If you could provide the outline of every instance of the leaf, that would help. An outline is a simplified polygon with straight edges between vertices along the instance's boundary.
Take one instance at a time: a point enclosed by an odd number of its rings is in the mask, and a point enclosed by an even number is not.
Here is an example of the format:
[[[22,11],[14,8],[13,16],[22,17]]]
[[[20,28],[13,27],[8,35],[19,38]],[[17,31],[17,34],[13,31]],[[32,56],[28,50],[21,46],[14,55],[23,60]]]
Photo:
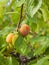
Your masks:
[[[40,9],[42,12],[44,21],[48,21],[49,19],[49,14],[48,10],[47,5],[43,3],[42,8]]]
[[[8,59],[9,62],[9,65],[12,65],[12,57],[9,57],[9,61]]]
[[[19,64],[15,57],[12,57],[12,65],[19,65]]]
[[[44,53],[46,49],[49,45],[49,36],[37,36],[37,37],[31,40],[30,42],[34,49],[34,55],[39,55]]]
[[[6,47],[6,45],[5,41],[1,35],[0,38],[0,50],[1,48],[0,53],[4,51]]]
[[[0,54],[0,64],[3,65],[18,65],[18,60],[17,62],[16,58],[9,56],[11,57],[7,57],[7,58]]]
[[[30,50],[27,45],[25,41],[24,42],[24,38],[20,35],[19,36],[16,40],[14,44],[14,49],[15,47],[16,51],[23,55],[27,55],[30,51]]]
[[[16,6],[19,7],[25,2],[25,0],[21,0],[17,2]]]
[[[4,17],[3,16],[4,10],[3,6],[0,6],[0,18]]]
[[[36,60],[29,62],[28,65],[35,65],[36,64]]]
[[[5,4],[9,1],[7,0],[0,0],[0,18],[2,18],[4,14],[5,10]]]
[[[16,58],[9,56],[11,57],[8,57],[5,63],[5,65],[18,65],[18,60],[17,62]]]
[[[40,8],[42,4],[42,0],[38,0],[38,3],[33,9],[32,6],[30,7],[29,11],[31,18],[35,15]],[[36,2],[35,1],[35,3],[36,3]]]
[[[9,26],[6,27],[0,31],[0,35],[4,36],[2,37],[6,36],[6,35],[14,30],[14,27],[10,26],[12,27],[7,27]]]
[[[44,57],[38,61],[37,62],[35,65],[43,65],[43,63],[45,63],[45,61],[48,61],[49,58],[49,56]],[[45,65],[45,64],[44,65]]]
[[[0,56],[0,65],[5,65],[6,60],[5,59],[3,55],[1,53]]]
[[[46,61],[42,64],[45,65],[49,65],[49,61]]]

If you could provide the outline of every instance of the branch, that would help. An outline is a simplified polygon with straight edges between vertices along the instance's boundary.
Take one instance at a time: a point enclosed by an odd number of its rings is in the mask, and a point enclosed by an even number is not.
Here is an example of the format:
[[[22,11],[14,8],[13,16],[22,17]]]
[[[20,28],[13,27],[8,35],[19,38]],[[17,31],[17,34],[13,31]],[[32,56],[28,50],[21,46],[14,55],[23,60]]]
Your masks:
[[[20,17],[17,27],[17,31],[20,27],[20,25],[22,21],[22,17],[23,9],[23,3],[21,7]]]
[[[29,41],[27,44],[27,46],[32,50],[30,51],[34,51],[34,49],[31,45]]]
[[[30,35],[33,35],[33,37],[36,37],[38,34],[35,32],[29,32]]]

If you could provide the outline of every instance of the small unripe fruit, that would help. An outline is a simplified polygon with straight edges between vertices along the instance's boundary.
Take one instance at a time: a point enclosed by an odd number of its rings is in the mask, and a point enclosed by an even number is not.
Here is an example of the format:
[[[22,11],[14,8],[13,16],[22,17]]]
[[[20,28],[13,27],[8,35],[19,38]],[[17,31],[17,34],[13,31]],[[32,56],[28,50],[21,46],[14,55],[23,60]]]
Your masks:
[[[30,31],[30,29],[28,25],[26,24],[25,24],[21,26],[20,30],[19,30],[21,35],[24,36],[26,36]]]
[[[13,33],[9,33],[6,38],[6,42],[9,43],[13,42],[12,41],[12,39],[14,35]]]

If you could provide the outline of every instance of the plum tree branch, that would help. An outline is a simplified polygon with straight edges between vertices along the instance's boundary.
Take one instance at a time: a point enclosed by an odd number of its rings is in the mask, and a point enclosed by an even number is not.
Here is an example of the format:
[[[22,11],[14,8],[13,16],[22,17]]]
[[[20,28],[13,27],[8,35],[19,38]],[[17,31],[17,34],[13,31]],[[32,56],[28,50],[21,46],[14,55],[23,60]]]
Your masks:
[[[22,21],[22,17],[23,9],[23,5],[22,3],[20,14],[20,18],[17,26],[17,31],[20,27],[20,25]]]

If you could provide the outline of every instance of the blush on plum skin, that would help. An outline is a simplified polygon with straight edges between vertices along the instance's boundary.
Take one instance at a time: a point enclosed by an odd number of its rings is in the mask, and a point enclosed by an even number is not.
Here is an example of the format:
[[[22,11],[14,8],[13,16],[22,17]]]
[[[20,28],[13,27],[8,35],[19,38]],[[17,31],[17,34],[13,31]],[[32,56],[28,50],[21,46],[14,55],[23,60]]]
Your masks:
[[[28,25],[26,24],[25,24],[21,26],[20,30],[19,30],[21,35],[24,36],[26,36],[30,31],[30,29]]]
[[[12,41],[12,39],[14,35],[13,33],[9,33],[6,38],[6,42],[9,43],[13,42]]]

